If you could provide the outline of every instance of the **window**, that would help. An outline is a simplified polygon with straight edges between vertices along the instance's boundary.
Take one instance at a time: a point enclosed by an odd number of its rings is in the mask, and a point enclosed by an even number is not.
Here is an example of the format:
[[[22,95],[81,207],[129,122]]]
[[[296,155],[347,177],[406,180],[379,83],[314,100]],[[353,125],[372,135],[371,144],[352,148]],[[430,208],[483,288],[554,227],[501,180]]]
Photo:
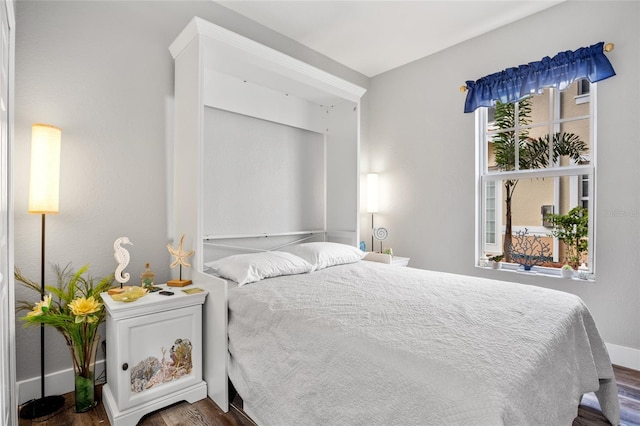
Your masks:
[[[504,254],[506,260],[512,262],[514,268],[528,256],[541,266],[557,268],[566,263],[584,262],[594,273],[593,242],[595,162],[594,114],[596,90],[596,84],[586,85],[578,79],[564,92],[551,88],[515,103],[478,108],[476,112],[478,157],[478,256]],[[588,216],[588,246],[586,251],[570,257],[570,246],[552,235],[553,228],[544,212],[552,211],[557,215],[567,215],[575,207],[584,207]],[[588,87],[589,102],[575,103],[576,93]]]

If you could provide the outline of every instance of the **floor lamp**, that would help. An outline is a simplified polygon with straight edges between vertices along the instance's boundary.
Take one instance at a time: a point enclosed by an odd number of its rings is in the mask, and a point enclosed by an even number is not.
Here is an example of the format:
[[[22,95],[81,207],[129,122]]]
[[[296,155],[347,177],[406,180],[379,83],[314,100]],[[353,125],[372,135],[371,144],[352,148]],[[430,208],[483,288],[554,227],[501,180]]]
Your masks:
[[[43,299],[45,294],[45,214],[57,214],[59,209],[58,205],[59,193],[61,132],[59,128],[45,124],[33,124],[32,129],[31,160],[29,195],[29,202],[28,213],[41,215],[41,293]],[[44,324],[41,324],[40,333],[41,398],[31,401],[23,406],[20,412],[20,418],[31,419],[42,417],[56,412],[63,406],[65,401],[63,396],[45,396],[45,335]]]
[[[367,210],[371,215],[371,251],[374,252],[374,214],[378,212],[378,173],[369,173],[367,176]]]

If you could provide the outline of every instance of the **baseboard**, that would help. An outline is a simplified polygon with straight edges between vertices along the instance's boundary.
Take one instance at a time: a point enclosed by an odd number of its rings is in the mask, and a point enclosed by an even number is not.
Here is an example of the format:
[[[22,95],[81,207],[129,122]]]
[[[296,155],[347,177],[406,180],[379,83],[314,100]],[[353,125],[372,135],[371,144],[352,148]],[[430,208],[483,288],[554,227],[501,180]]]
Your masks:
[[[60,395],[74,391],[74,385],[73,368],[68,369],[56,372],[46,375],[46,379],[45,387],[47,395]],[[640,371],[640,350],[614,344],[606,343],[607,347],[612,363],[624,367]],[[41,398],[40,383],[40,376],[17,382],[18,398],[18,404],[22,404],[33,399]],[[105,360],[101,360],[96,363],[96,378],[104,377]]]
[[[636,349],[618,345],[607,343],[606,342],[606,346],[608,350],[612,363],[620,366],[640,371],[640,349]]]
[[[45,375],[45,396],[54,395],[62,395],[74,391],[74,375],[73,368],[59,371]],[[17,382],[18,404],[20,405],[33,399],[37,399],[41,397],[40,375],[33,378]],[[104,374],[105,364],[105,360],[100,360],[96,362],[96,378],[102,379],[106,377]]]

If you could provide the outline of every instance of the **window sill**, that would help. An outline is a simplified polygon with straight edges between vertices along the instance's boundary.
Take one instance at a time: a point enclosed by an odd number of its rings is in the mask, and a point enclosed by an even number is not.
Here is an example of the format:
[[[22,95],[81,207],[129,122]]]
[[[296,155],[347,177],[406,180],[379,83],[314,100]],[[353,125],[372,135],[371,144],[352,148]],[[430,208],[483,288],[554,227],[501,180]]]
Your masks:
[[[569,281],[595,282],[595,275],[591,272],[588,279],[582,279],[577,277],[577,271],[574,277],[568,278],[563,277],[560,269],[546,267],[534,266],[531,271],[524,271],[523,267],[517,264],[511,263],[501,263],[501,267],[497,269],[490,266],[488,267],[476,266],[481,269],[485,269],[494,270],[498,272],[517,273],[517,274],[538,276],[545,277],[556,278]]]

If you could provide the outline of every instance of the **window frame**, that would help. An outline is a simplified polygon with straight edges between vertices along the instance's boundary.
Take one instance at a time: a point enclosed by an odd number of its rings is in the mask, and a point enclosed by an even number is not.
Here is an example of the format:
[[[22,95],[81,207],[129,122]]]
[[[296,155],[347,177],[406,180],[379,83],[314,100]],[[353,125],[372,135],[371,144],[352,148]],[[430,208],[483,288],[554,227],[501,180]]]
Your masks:
[[[488,133],[488,108],[482,107],[475,110],[476,172],[476,232],[475,239],[476,243],[475,258],[480,259],[486,252],[485,232],[486,216],[485,194],[486,182],[514,179],[557,178],[568,175],[576,188],[582,181],[581,175],[587,175],[589,180],[587,200],[588,204],[589,249],[587,255],[589,270],[591,277],[595,278],[596,268],[596,225],[597,199],[596,195],[597,173],[597,84],[591,82],[589,97],[589,164],[577,164],[561,167],[557,164],[544,169],[518,170],[517,151],[516,155],[516,171],[490,171],[487,163],[489,142]],[[554,92],[549,101],[554,103],[552,122],[547,124],[554,132],[558,132],[562,123],[579,119],[584,116],[559,119],[560,111],[559,105],[560,93],[557,89],[549,89]],[[559,202],[558,179],[555,179],[554,192],[554,211],[559,211]],[[537,268],[552,271],[548,275],[560,275],[559,268]],[[558,253],[558,240],[554,237],[554,254]],[[500,230],[499,235],[503,236],[503,227],[500,220]],[[581,200],[577,200],[577,205],[582,205]],[[532,123],[535,128],[538,123]],[[499,248],[502,253],[502,243]],[[508,270],[516,268],[504,268]]]

